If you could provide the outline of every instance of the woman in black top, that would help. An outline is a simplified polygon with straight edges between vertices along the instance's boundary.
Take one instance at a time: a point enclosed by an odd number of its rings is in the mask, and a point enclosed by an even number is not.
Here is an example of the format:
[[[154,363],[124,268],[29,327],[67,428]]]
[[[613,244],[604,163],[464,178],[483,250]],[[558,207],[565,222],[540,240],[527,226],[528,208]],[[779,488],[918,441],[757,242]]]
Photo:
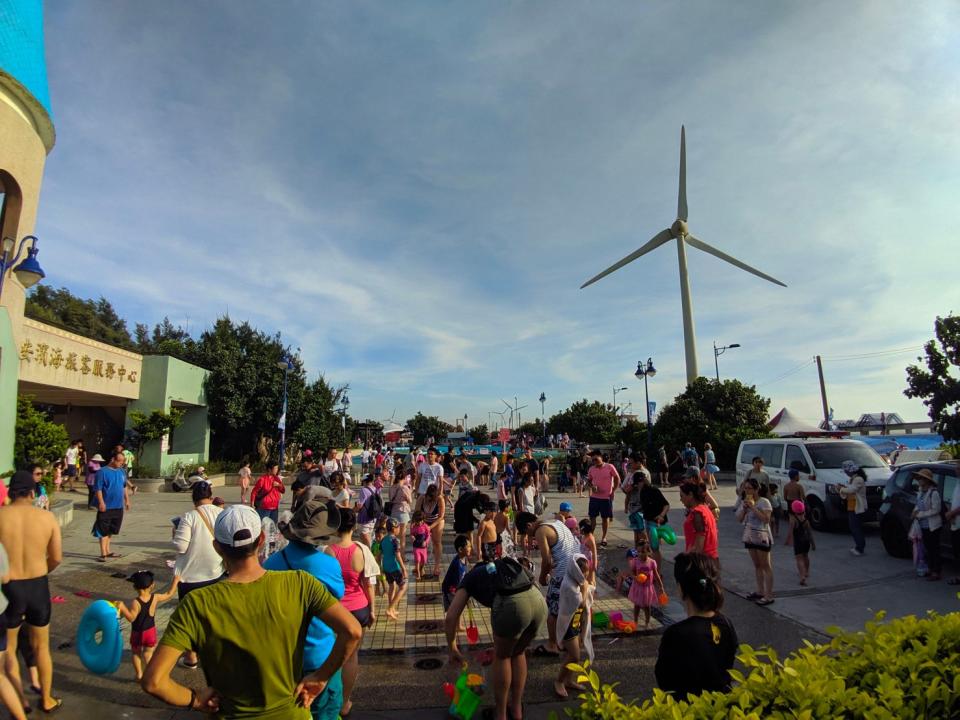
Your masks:
[[[697,695],[705,691],[728,691],[731,683],[729,672],[734,663],[738,641],[733,624],[718,611],[723,605],[723,592],[720,585],[719,566],[716,560],[700,553],[683,553],[675,557],[674,575],[679,587],[688,618],[666,629],[662,637],[655,669],[658,686],[665,691],[674,693],[677,699],[685,699],[688,694]]]

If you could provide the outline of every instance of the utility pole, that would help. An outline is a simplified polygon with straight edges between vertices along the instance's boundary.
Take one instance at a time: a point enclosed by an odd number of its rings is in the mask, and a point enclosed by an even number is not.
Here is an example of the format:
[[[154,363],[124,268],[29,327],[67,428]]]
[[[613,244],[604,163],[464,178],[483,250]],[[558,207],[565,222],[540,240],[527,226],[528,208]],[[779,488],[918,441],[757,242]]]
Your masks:
[[[819,378],[822,407],[824,422],[824,429],[829,431],[829,409],[826,392],[824,378],[821,356],[817,355],[815,359],[817,366]]]

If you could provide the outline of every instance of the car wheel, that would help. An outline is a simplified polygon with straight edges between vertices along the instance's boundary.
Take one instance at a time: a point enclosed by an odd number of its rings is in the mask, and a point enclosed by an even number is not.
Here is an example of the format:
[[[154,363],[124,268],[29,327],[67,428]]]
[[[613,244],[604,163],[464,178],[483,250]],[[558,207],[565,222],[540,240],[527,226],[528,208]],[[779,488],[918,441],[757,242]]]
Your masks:
[[[806,514],[813,528],[818,531],[826,531],[831,529],[827,516],[825,507],[821,500],[815,496],[807,496],[807,509]]]
[[[893,517],[887,517],[881,523],[881,539],[887,553],[893,557],[907,559],[912,557],[912,551],[911,544],[903,527]]]

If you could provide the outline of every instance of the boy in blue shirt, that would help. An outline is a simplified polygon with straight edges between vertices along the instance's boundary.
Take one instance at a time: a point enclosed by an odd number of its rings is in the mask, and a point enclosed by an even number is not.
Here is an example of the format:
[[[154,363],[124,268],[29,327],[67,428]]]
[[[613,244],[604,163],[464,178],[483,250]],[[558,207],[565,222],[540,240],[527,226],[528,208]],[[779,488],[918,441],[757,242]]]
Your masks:
[[[398,619],[397,607],[403,594],[403,589],[406,582],[406,571],[400,545],[399,532],[399,523],[391,518],[386,521],[386,534],[380,542],[382,562],[381,567],[388,583],[388,589],[387,593],[388,607],[385,613],[388,617],[394,620]]]

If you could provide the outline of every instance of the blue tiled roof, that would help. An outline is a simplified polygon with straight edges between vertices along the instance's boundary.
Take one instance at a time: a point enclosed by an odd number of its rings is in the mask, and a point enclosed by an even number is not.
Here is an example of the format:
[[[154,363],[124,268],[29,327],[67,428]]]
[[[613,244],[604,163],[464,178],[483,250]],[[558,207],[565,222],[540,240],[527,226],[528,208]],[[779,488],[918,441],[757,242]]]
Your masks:
[[[0,0],[0,68],[24,86],[50,115],[51,110],[44,51],[43,18],[43,0]]]

